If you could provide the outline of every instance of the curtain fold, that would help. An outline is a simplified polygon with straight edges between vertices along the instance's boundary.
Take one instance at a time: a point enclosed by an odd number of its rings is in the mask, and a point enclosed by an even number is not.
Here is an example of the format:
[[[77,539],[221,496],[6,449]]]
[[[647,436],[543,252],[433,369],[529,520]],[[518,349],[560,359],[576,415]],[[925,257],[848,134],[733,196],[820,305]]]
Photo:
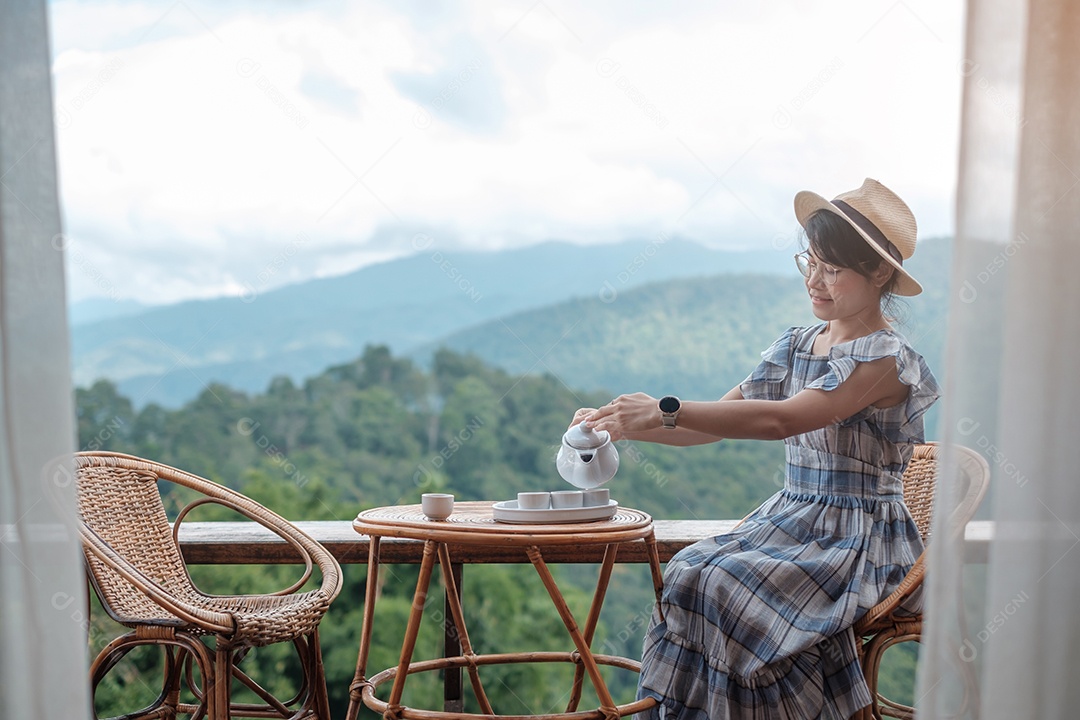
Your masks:
[[[52,719],[88,717],[86,585],[76,537],[62,520],[75,507],[69,460],[74,446],[74,420],[56,171],[46,10],[44,0],[0,2],[0,706],[4,717]]]
[[[968,8],[956,230],[943,439],[977,448],[992,467],[991,490],[982,515],[993,519],[995,530],[987,565],[964,565],[962,543],[933,542],[928,576],[927,625],[917,690],[921,718],[951,717],[959,707],[965,669],[977,680],[976,695],[961,716],[989,718],[1072,718],[1080,704],[1080,621],[1074,615],[1080,600],[1080,485],[1074,417],[1080,409],[1080,382],[1075,367],[1080,352],[1080,188],[1080,5],[1070,0],[970,0]],[[948,471],[939,489],[938,502],[946,509],[953,495],[953,472]]]

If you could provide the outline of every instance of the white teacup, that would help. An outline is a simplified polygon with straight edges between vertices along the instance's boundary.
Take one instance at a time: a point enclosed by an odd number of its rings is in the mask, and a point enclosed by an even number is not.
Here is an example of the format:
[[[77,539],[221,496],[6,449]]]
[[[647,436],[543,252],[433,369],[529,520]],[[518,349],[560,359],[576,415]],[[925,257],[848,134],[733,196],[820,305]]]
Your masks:
[[[426,493],[421,496],[421,505],[422,511],[426,517],[432,520],[445,520],[452,514],[454,506],[454,495],[446,493]]]
[[[604,506],[609,505],[610,499],[610,490],[607,488],[594,488],[582,490],[583,498],[583,505],[587,507]]]
[[[549,509],[551,502],[551,494],[548,492],[518,492],[517,497],[518,509]]]
[[[582,491],[578,490],[560,490],[551,492],[551,504],[553,509],[569,509],[582,507],[583,501]]]

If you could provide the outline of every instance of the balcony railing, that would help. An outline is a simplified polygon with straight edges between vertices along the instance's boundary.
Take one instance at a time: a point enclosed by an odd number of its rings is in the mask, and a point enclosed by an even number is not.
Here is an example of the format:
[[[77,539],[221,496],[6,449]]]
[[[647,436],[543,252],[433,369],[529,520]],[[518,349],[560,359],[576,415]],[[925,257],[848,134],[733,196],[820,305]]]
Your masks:
[[[253,522],[190,522],[182,525],[179,537],[185,559],[192,564],[291,564],[298,560],[287,543]],[[661,562],[665,562],[681,549],[697,541],[728,532],[737,524],[738,520],[655,520],[654,529]],[[343,564],[364,564],[368,558],[368,539],[354,531],[350,521],[303,521],[293,523],[322,544]],[[529,561],[523,549],[463,546],[455,549],[454,558],[465,564],[500,563],[525,563]],[[423,541],[385,537],[380,543],[380,558],[383,563],[418,564],[421,558]],[[965,536],[965,560],[969,563],[985,563],[994,523],[987,521],[973,521],[967,525]],[[554,563],[600,563],[603,555],[602,545],[545,550],[545,559]],[[618,562],[642,563],[647,561],[644,545],[629,544],[619,551]]]

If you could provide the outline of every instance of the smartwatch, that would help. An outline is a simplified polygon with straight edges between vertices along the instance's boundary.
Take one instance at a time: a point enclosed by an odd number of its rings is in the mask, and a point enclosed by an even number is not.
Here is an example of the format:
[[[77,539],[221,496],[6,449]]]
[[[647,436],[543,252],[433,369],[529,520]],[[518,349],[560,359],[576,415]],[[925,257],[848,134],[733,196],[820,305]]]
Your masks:
[[[659,406],[663,427],[669,429],[674,429],[676,426],[676,419],[681,406],[679,398],[672,396],[665,396],[659,400]]]

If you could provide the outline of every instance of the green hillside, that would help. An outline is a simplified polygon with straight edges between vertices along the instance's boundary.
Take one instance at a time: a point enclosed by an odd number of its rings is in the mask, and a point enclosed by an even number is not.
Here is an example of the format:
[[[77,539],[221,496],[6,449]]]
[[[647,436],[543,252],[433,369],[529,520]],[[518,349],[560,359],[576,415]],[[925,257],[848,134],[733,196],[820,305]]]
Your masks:
[[[689,398],[706,399],[719,397],[744,379],[758,362],[760,354],[787,326],[813,322],[801,280],[779,276],[726,275],[666,282],[622,293],[613,304],[594,298],[571,301],[553,307],[521,313],[446,337],[440,344],[455,351],[474,353],[490,364],[514,374],[550,372],[568,386],[604,389],[611,395],[641,390],[657,396],[672,393]]]

